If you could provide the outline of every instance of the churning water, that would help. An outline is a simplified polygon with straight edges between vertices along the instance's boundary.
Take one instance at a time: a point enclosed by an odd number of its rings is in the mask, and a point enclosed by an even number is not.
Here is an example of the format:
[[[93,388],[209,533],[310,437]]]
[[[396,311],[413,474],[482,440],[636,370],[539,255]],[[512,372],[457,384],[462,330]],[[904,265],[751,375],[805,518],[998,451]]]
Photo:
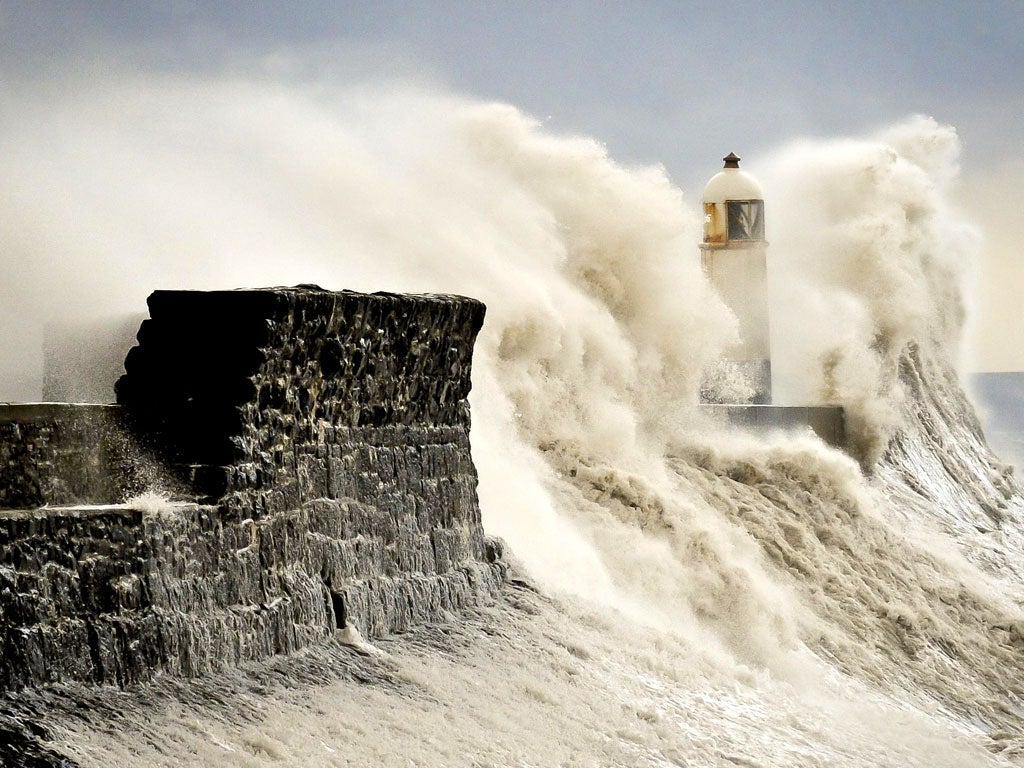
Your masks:
[[[700,274],[696,213],[659,168],[623,167],[592,139],[552,135],[513,108],[398,88],[312,88],[245,80],[125,79],[62,84],[59,99],[39,87],[13,87],[2,126],[0,207],[2,347],[35,342],[39,324],[58,316],[139,310],[149,289],[315,283],[334,289],[456,292],[479,297],[489,308],[474,360],[473,443],[486,530],[506,539],[530,588],[514,586],[507,602],[373,646],[337,644],[192,685],[164,679],[144,693],[95,692],[91,709],[52,718],[62,749],[84,764],[340,765],[943,766],[1003,765],[1024,762],[1024,530],[1024,501],[1009,469],[990,453],[956,373],[965,308],[962,285],[980,240],[946,198],[957,174],[959,145],[954,130],[918,116],[871,138],[793,144],[756,169],[766,189],[778,402],[829,401],[846,406],[855,457],[831,450],[809,434],[742,435],[709,422],[694,405],[702,371],[734,337],[736,323]],[[37,363],[5,359],[11,388],[30,386]]]

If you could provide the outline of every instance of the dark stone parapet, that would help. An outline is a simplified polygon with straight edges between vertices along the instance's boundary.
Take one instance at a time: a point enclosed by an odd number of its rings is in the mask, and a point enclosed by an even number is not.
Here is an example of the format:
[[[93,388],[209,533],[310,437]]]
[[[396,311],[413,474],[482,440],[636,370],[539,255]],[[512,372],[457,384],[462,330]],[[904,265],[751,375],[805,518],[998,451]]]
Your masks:
[[[129,685],[159,671],[189,676],[302,648],[350,625],[368,638],[405,630],[496,594],[506,573],[499,544],[484,539],[470,449],[468,396],[473,345],[485,315],[482,303],[461,297],[334,293],[311,287],[209,292],[158,291],[149,298],[150,318],[143,322],[116,389],[119,406],[18,406],[0,415],[0,430],[12,424],[0,445],[17,471],[0,478],[8,507],[90,503],[82,507],[0,511],[0,689],[73,681]],[[177,501],[143,500],[107,507],[156,475]],[[122,439],[124,455],[112,451],[105,429]],[[133,473],[118,463],[131,454]]]
[[[201,494],[219,496],[235,489],[271,485],[286,468],[282,452],[290,446],[319,443],[334,430],[432,426],[468,429],[469,376],[474,340],[483,322],[484,306],[476,300],[454,296],[335,293],[307,287],[229,291],[155,291],[149,298],[151,318],[145,321],[125,362],[126,374],[117,383],[117,401],[129,408],[143,438],[171,464],[184,467]],[[249,475],[196,468],[244,465],[252,470]]]

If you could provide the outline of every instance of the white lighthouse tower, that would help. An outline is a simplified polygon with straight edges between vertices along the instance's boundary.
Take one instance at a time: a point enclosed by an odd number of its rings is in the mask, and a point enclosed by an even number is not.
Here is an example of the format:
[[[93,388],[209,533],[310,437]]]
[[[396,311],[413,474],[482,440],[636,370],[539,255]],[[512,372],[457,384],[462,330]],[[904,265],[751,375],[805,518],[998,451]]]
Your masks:
[[[724,168],[709,180],[703,192],[704,224],[701,251],[702,267],[709,280],[738,319],[740,342],[726,351],[724,365],[728,372],[741,377],[755,392],[749,403],[771,403],[771,377],[765,227],[763,190],[755,179],[739,169],[739,157],[731,153],[724,158]]]

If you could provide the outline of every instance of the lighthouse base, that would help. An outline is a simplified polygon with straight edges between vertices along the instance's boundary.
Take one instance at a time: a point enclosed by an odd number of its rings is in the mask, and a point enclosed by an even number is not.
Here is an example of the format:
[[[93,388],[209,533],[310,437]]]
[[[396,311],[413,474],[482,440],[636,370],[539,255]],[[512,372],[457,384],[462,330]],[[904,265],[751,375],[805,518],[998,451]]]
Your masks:
[[[721,360],[707,369],[700,390],[700,402],[708,404],[748,404],[767,405],[771,403],[771,360]]]

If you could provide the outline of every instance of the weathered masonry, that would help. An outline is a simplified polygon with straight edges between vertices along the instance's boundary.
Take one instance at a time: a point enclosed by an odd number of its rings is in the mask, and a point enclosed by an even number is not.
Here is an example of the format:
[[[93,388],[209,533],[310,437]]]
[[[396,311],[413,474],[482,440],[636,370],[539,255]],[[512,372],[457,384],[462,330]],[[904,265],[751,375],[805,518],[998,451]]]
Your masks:
[[[706,412],[724,417],[725,422],[733,426],[757,431],[780,430],[789,430],[809,427],[822,441],[835,448],[849,451],[844,410],[841,406],[782,406],[737,404],[727,405],[703,404]]]
[[[483,537],[469,442],[468,394],[473,345],[485,315],[482,303],[462,297],[343,293],[300,287],[216,292],[158,291],[149,298],[150,318],[143,323],[117,386],[118,406],[40,404],[0,408],[0,689],[65,681],[129,684],[160,670],[188,676],[301,648],[350,623],[370,637],[405,629],[493,595],[506,574],[498,544]],[[175,504],[115,503],[156,485],[173,495]]]

